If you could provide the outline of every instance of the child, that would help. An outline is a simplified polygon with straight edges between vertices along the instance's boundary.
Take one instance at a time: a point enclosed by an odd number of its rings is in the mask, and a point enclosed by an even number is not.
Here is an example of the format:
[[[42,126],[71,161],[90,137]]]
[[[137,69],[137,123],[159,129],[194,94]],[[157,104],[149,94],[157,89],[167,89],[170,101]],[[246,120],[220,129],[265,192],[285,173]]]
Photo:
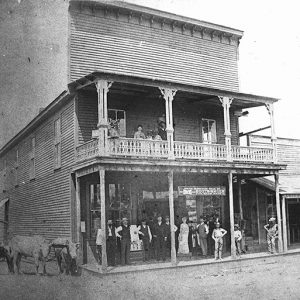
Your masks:
[[[242,234],[240,230],[239,231],[239,226],[240,225],[236,224],[234,226],[234,234],[236,250],[237,255],[240,256],[241,254],[241,246]]]
[[[276,252],[275,245],[275,239],[277,238],[278,234],[278,227],[276,223],[275,222],[275,218],[273,217],[269,219],[269,223],[264,226],[267,232],[267,236],[268,250],[271,254],[274,254]]]
[[[227,232],[225,229],[221,228],[220,227],[220,223],[218,222],[215,223],[216,228],[213,230],[212,237],[214,239],[215,243],[215,260],[219,259],[222,260],[222,255],[223,241],[223,237]]]

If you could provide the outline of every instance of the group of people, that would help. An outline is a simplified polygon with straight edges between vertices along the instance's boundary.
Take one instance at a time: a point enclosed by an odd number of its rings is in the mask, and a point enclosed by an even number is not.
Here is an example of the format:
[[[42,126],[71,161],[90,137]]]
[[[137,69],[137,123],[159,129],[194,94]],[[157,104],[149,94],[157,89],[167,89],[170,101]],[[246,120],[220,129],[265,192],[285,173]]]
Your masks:
[[[134,138],[137,139],[163,140],[167,140],[166,124],[165,121],[161,120],[158,123],[158,127],[156,131],[152,132],[152,131],[146,134],[143,132],[143,128],[142,124],[137,126],[137,130],[134,134]]]

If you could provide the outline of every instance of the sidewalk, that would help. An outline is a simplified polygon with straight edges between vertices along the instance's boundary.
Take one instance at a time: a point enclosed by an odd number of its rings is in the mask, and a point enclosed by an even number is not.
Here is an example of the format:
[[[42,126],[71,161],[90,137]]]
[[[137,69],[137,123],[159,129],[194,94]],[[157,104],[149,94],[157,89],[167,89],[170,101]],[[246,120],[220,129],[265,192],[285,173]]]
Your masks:
[[[217,260],[217,261],[212,258],[194,260],[190,260],[178,261],[175,266],[170,263],[172,262],[156,263],[151,263],[138,265],[118,266],[112,267],[108,267],[107,272],[103,272],[100,265],[93,264],[89,264],[80,266],[83,273],[87,272],[87,273],[100,276],[105,276],[136,272],[163,271],[173,269],[173,271],[182,268],[193,268],[201,266],[201,270],[206,274],[211,273],[217,273],[225,269],[236,269],[245,268],[254,264],[271,264],[281,262],[284,257],[291,255],[300,255],[300,249],[291,249],[284,253],[277,254],[261,253],[244,254],[240,258],[232,259],[231,256],[226,257],[221,261]]]

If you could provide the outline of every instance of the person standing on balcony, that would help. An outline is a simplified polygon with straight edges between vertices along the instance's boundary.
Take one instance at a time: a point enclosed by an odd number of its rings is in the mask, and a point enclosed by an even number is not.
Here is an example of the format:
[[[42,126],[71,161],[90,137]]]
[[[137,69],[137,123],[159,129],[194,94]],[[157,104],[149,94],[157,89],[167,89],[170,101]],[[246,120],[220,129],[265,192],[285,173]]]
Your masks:
[[[134,135],[134,138],[137,139],[146,139],[146,137],[143,131],[143,129],[142,125],[138,125],[137,130]]]
[[[158,126],[158,135],[160,136],[162,140],[167,140],[166,124],[165,121],[159,121]]]
[[[267,232],[267,236],[268,250],[271,254],[274,254],[276,252],[275,245],[275,240],[278,236],[278,226],[275,222],[275,218],[273,217],[269,219],[269,223],[264,226]]]
[[[121,240],[121,264],[123,265],[127,264],[129,265],[130,264],[129,259],[130,248],[131,244],[130,225],[128,224],[128,220],[127,218],[123,218],[122,221],[123,224],[116,229],[116,236],[120,238]]]

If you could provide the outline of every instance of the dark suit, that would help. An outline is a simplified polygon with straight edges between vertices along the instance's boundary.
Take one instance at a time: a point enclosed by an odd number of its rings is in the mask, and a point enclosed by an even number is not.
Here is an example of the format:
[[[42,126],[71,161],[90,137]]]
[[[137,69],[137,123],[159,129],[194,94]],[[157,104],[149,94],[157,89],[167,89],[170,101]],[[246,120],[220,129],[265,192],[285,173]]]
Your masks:
[[[154,227],[153,228],[153,236],[155,251],[155,255],[157,260],[160,260],[161,257],[164,261],[166,258],[166,251],[167,231],[167,227],[162,222],[161,224],[155,223]]]
[[[110,229],[108,225],[107,227],[106,232],[106,237],[107,241],[106,244],[107,245],[106,249],[107,253],[108,265],[113,266],[115,265],[115,258],[116,246],[116,242],[115,227],[111,225]],[[111,230],[111,234],[110,232]],[[112,235],[109,235],[110,234]]]

